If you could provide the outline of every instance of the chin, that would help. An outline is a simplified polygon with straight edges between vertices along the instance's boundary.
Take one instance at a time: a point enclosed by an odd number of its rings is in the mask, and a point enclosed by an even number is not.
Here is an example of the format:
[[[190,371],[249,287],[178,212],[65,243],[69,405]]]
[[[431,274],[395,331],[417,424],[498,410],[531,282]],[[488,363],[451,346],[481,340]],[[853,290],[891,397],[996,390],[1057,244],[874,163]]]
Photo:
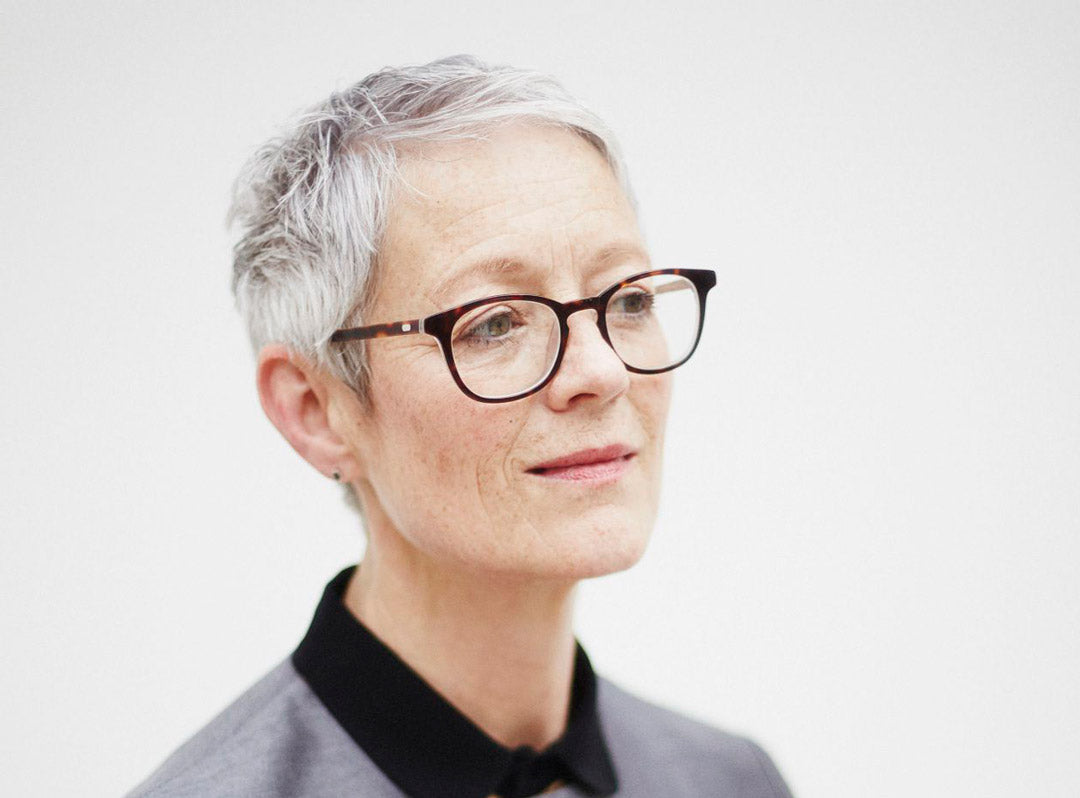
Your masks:
[[[590,529],[577,539],[559,563],[552,563],[552,568],[559,576],[577,580],[603,576],[627,570],[642,558],[649,542],[652,524],[651,523],[608,526]]]

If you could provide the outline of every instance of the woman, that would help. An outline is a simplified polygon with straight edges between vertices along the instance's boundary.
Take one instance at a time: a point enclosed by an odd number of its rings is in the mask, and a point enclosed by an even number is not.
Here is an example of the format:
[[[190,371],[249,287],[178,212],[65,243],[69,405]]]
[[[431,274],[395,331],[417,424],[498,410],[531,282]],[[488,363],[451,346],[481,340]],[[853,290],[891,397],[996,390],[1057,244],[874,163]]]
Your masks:
[[[485,796],[489,795],[774,796],[790,794],[769,759],[755,745],[649,705],[595,676],[571,629],[574,588],[579,580],[628,568],[642,556],[654,521],[672,369],[690,357],[699,338],[712,272],[656,269],[649,260],[617,150],[603,125],[547,77],[458,57],[415,68],[383,70],[310,112],[290,134],[263,147],[240,178],[234,216],[241,225],[233,285],[258,354],[257,384],[264,411],[294,449],[321,473],[344,484],[362,514],[368,537],[363,563],[332,580],[299,649],[168,760],[135,795],[272,795]]]

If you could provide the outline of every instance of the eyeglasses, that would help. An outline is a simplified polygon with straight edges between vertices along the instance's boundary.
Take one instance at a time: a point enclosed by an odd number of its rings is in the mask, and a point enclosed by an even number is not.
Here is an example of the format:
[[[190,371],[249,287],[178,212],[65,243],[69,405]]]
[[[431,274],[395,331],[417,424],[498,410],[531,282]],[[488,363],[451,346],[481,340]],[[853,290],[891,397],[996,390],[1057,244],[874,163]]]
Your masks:
[[[621,281],[596,296],[563,303],[544,297],[521,294],[507,294],[477,300],[424,318],[337,330],[329,339],[334,343],[420,333],[436,337],[455,383],[467,395],[477,401],[495,403],[516,400],[541,390],[554,376],[564,356],[569,332],[568,321],[571,314],[584,310],[595,310],[600,333],[631,373],[656,374],[674,369],[687,361],[696,349],[703,324],[707,292],[716,284],[715,271],[693,269],[667,269],[639,273]]]

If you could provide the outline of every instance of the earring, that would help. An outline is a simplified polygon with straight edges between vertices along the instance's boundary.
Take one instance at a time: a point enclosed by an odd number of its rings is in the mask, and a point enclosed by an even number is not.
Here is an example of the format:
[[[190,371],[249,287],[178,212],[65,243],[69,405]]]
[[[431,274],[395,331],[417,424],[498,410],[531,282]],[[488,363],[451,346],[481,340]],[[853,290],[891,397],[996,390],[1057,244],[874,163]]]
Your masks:
[[[336,481],[340,481],[341,477],[341,475],[339,471],[335,469],[332,473],[332,478]]]

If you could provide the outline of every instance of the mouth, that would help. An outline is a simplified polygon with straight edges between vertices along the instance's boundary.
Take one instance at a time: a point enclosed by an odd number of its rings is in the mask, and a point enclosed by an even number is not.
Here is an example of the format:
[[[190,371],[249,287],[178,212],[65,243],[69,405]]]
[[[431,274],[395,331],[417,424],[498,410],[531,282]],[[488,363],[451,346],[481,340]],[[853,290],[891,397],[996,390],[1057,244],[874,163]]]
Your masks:
[[[544,478],[576,482],[608,483],[618,480],[628,469],[632,460],[636,457],[636,451],[622,444],[615,444],[606,447],[582,450],[541,464],[528,469],[528,473]]]

